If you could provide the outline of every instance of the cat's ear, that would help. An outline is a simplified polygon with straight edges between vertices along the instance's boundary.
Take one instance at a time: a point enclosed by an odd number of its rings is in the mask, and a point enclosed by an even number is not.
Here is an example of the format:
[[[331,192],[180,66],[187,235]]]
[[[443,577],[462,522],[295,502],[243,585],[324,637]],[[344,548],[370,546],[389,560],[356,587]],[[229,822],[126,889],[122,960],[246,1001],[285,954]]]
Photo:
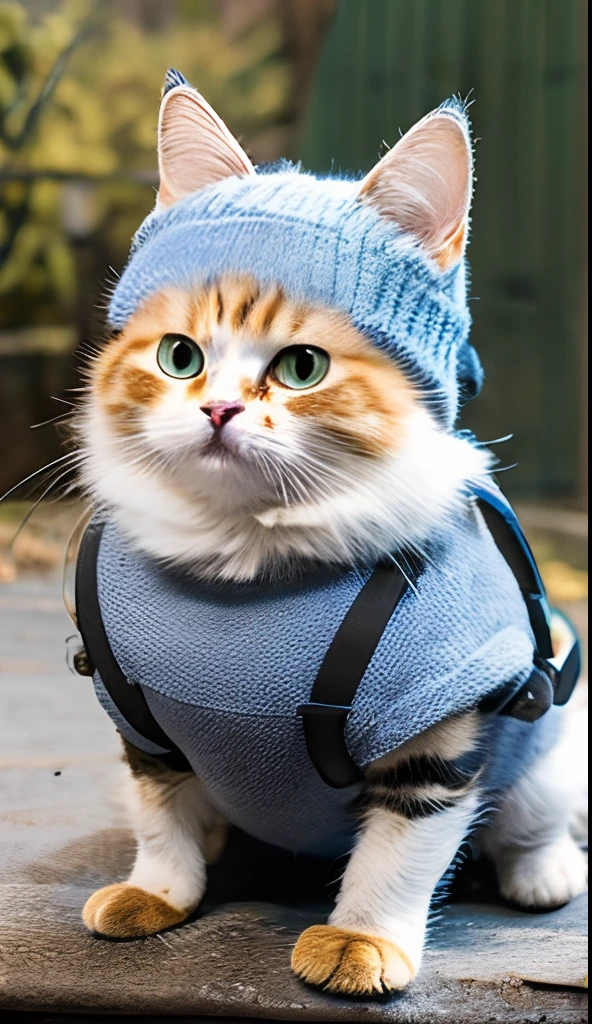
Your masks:
[[[393,221],[418,239],[424,251],[446,269],[462,257],[467,239],[472,191],[472,150],[468,120],[463,105],[452,100],[426,116],[401,138],[367,175],[362,184],[360,197],[375,208],[380,215]]]
[[[158,150],[160,183],[157,207],[164,210],[179,200],[208,185],[230,176],[255,174],[254,168],[247,155],[221,119],[203,97],[187,83],[180,73],[170,69],[165,79],[158,126]]]

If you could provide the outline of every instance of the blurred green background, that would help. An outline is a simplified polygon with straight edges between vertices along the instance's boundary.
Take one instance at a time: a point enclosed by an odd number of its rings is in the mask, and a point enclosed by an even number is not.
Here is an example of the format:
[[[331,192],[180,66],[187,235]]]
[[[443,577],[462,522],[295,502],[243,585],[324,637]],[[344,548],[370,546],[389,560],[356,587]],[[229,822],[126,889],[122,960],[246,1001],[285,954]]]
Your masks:
[[[577,509],[586,504],[586,84],[586,4],[581,0],[105,0],[0,0],[0,493],[61,454],[57,425],[30,427],[69,410],[63,403],[75,400],[80,345],[101,335],[103,312],[111,284],[125,262],[130,236],[153,204],[156,181],[155,131],[160,89],[167,65],[177,66],[207,96],[258,163],[290,155],[314,169],[366,170],[412,123],[453,92],[471,96],[477,151],[477,176],[471,249],[474,337],[488,373],[483,395],[462,416],[484,442],[512,433],[515,437],[497,448],[501,466],[518,463],[502,480],[513,498]],[[28,498],[28,485],[14,496]]]

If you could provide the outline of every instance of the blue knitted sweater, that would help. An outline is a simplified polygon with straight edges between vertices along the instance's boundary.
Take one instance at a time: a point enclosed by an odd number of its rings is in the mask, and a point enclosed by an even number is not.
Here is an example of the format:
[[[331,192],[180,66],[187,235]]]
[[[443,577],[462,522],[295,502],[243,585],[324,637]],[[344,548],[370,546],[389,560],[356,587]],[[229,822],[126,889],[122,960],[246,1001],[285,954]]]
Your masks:
[[[342,619],[368,577],[372,569],[331,570],[312,566],[303,576],[274,583],[259,580],[246,584],[202,582],[135,552],[111,523],[104,530],[98,560],[98,592],[104,624],[113,651],[130,684],[141,686],[157,722],[190,762],[219,810],[235,824],[259,838],[289,849],[337,853],[346,846],[353,826],[352,803],[357,789],[333,790],[321,780],[308,757],[298,706],[307,702],[324,655]],[[361,768],[449,715],[471,708],[512,681],[525,682],[533,666],[533,639],[523,598],[514,578],[475,506],[469,505],[465,515],[433,545],[416,591],[408,590],[387,626],[360,685],[347,724],[346,739],[350,755]],[[550,713],[535,725],[498,717],[495,723],[497,757],[490,767],[489,788],[505,787],[553,734],[557,715]],[[128,740],[148,752],[159,752],[120,717],[97,676],[98,697]]]

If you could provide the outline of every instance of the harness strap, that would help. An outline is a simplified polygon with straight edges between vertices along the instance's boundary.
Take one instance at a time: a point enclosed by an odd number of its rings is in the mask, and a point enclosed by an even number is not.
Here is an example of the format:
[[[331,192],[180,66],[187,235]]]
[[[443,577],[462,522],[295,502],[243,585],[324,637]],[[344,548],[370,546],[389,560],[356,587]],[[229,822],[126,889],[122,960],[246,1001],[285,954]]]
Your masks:
[[[104,524],[91,522],[86,530],[82,539],[76,570],[76,603],[78,622],[83,643],[92,665],[99,671],[100,677],[111,699],[123,717],[140,736],[168,752],[156,755],[171,768],[180,771],[191,771],[191,766],[179,749],[172,743],[155,719],[139,686],[130,684],[120,667],[112,651],[104,627],[99,601],[97,571],[97,561]]]
[[[550,629],[547,614],[545,589],[533,554],[517,518],[509,504],[497,493],[482,487],[474,491],[479,509],[498,548],[512,571],[520,589],[526,605],[538,652],[545,659],[552,659],[553,653]]]
[[[378,565],[351,605],[326,653],[312,689],[310,702],[299,707],[298,712],[302,719],[308,753],[322,779],[328,784],[336,788],[348,786],[360,778],[359,770],[350,756],[345,740],[345,724],[359,685],[388,623],[409,585],[409,581],[396,564],[392,563]],[[410,572],[416,577],[420,570],[419,563],[415,563]]]
[[[535,642],[534,668],[528,681],[515,692],[508,690],[494,711],[529,721],[537,721],[552,705],[564,706],[572,695],[581,672],[581,653],[579,640],[572,627],[573,645],[561,661],[554,657],[549,611],[545,589],[536,561],[518,519],[511,506],[499,490],[483,486],[474,489],[476,501],[496,545],[512,571],[520,588],[527,611]]]

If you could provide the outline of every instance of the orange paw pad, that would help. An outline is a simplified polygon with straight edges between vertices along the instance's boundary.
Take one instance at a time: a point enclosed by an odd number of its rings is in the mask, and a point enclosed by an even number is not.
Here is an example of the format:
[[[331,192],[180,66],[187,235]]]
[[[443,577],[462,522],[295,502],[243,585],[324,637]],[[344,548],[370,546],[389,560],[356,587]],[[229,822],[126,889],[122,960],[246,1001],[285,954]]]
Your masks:
[[[394,943],[379,937],[347,930],[328,925],[319,925],[308,928],[299,938],[292,954],[292,967],[295,973],[309,983],[323,986],[326,990],[343,995],[369,995],[404,989],[412,979],[415,972],[409,959]]]
[[[186,918],[187,913],[173,906],[158,896],[126,883],[118,883],[103,888],[94,893],[87,901],[83,909],[82,916],[85,925],[92,931],[105,936],[115,938],[125,938],[140,937],[154,934],[182,922]]]

